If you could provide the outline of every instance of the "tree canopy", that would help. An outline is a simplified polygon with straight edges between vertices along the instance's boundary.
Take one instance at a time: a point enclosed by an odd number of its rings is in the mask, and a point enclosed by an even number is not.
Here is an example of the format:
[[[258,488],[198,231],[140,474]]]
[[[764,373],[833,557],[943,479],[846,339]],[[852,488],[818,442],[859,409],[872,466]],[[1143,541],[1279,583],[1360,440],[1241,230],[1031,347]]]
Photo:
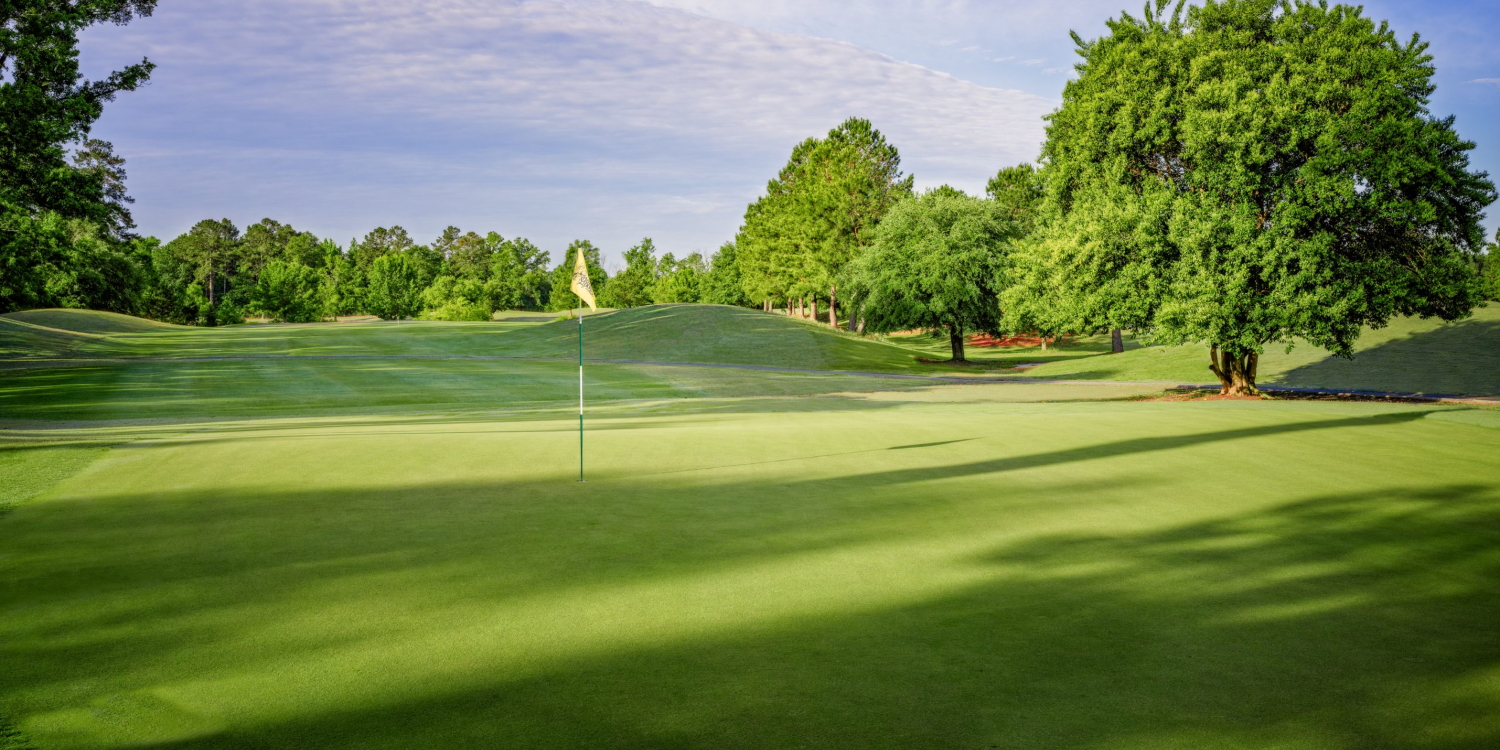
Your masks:
[[[869,331],[888,332],[919,328],[948,330],[954,362],[965,361],[963,337],[970,332],[998,332],[1001,316],[998,298],[1005,283],[1010,243],[1021,234],[1017,224],[998,202],[970,197],[952,190],[936,190],[898,203],[880,223],[871,247],[853,262],[848,274],[850,291],[856,297]]]
[[[749,206],[735,245],[744,296],[756,303],[797,298],[835,299],[835,282],[844,266],[867,248],[882,217],[898,201],[912,194],[912,177],[901,174],[899,152],[869,121],[851,117],[821,139],[810,138],[795,146],[787,164],[767,186],[765,195]]]
[[[1012,301],[1067,329],[1135,328],[1161,343],[1205,342],[1225,393],[1253,393],[1257,356],[1268,345],[1301,339],[1347,356],[1363,325],[1381,326],[1398,314],[1462,318],[1479,300],[1474,258],[1483,241],[1479,218],[1496,193],[1486,175],[1469,170],[1470,143],[1457,136],[1452,121],[1429,114],[1433,69],[1425,44],[1415,37],[1404,42],[1353,7],[1273,0],[1213,0],[1168,13],[1159,2],[1140,19],[1126,14],[1109,21],[1109,34],[1093,41],[1076,39],[1081,60],[1048,127],[1041,178],[1047,192],[1039,234],[1026,245],[1032,271]]]

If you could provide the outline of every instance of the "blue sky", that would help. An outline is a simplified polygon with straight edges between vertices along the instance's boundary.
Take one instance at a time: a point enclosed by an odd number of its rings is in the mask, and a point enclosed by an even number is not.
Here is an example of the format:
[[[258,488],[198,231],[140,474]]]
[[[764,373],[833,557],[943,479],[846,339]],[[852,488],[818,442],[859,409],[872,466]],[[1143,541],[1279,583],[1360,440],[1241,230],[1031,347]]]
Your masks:
[[[163,2],[154,17],[86,33],[84,65],[93,76],[146,55],[159,65],[151,85],[112,103],[95,131],[126,157],[142,232],[171,238],[202,218],[230,218],[242,226],[268,216],[344,243],[374,227],[400,223],[425,242],[447,226],[527,237],[556,254],[575,237],[593,240],[614,266],[621,251],[648,235],[668,252],[710,251],[733,235],[746,203],[754,199],[797,141],[855,115],[871,118],[897,145],[920,187],[948,183],[977,192],[998,167],[1034,158],[1043,135],[1041,118],[1055,106],[1074,59],[1069,29],[1097,37],[1107,17],[1140,5],[1118,1],[814,0],[287,0]],[[1431,43],[1438,70],[1434,112],[1457,115],[1460,134],[1478,143],[1476,166],[1500,176],[1500,16],[1500,3],[1381,0],[1364,6],[1404,36],[1416,31]]]

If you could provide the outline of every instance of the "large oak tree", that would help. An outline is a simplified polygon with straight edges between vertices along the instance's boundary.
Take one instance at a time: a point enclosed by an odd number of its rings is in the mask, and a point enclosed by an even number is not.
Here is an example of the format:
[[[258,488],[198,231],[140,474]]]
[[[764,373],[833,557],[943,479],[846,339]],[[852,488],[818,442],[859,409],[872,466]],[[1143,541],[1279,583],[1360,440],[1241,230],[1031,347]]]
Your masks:
[[[1008,298],[1016,310],[1041,308],[1054,325],[1074,329],[1134,328],[1160,343],[1208,343],[1212,368],[1227,395],[1254,393],[1257,357],[1267,346],[1301,339],[1347,357],[1363,326],[1382,326],[1398,314],[1463,318],[1479,301],[1474,256],[1482,245],[1481,210],[1496,197],[1490,180],[1469,168],[1470,143],[1457,136],[1452,121],[1429,113],[1434,65],[1418,37],[1404,42],[1353,7],[1272,0],[1210,0],[1201,6],[1167,12],[1162,1],[1140,18],[1124,15],[1109,22],[1110,34],[1089,42],[1074,36],[1082,59],[1049,123],[1042,178],[1048,192],[1041,232],[1028,244],[1033,263],[1028,283]]]

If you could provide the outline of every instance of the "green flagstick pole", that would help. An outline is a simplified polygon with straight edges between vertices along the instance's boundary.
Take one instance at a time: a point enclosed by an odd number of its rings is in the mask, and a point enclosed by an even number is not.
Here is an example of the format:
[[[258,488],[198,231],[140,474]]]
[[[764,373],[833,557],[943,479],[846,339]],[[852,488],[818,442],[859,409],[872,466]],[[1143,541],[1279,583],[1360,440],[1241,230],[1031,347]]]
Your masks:
[[[580,307],[578,315],[578,347],[579,371],[579,483],[584,482],[584,396],[583,363],[583,321]]]

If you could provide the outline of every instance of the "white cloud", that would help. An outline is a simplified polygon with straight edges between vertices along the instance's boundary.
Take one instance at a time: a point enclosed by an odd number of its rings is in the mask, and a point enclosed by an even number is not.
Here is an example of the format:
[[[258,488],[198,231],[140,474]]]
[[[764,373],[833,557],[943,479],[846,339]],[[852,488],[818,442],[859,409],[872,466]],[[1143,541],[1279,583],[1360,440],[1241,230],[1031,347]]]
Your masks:
[[[868,117],[901,148],[905,166],[924,185],[946,182],[977,191],[998,166],[1034,159],[1043,136],[1042,117],[1056,103],[1024,92],[988,88],[841,42],[767,31],[629,0],[442,0],[417,4],[400,0],[261,0],[255,3],[164,5],[153,18],[96,34],[86,47],[99,65],[148,53],[160,66],[151,86],[114,104],[105,119],[130,162],[138,215],[147,231],[171,235],[204,215],[303,216],[300,222],[339,239],[377,224],[400,222],[423,233],[502,218],[520,225],[494,228],[559,241],[583,235],[620,249],[646,233],[673,250],[710,249],[733,233],[742,212],[798,140],[822,133],[848,116]]]
[[[1468,81],[1470,83],[1487,84],[1500,85],[1500,78],[1479,78]]]

